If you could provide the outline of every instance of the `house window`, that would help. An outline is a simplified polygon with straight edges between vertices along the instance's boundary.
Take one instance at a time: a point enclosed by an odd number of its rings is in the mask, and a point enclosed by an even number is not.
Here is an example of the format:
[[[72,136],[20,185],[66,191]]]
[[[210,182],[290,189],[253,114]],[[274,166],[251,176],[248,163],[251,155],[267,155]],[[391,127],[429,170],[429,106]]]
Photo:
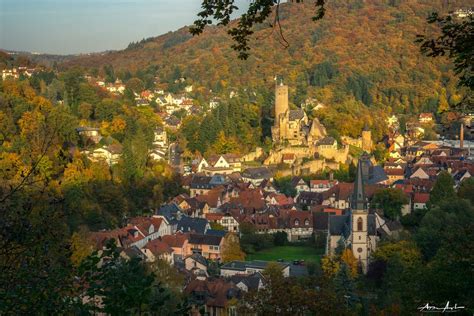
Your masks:
[[[299,226],[299,221],[297,218],[294,222],[295,227],[296,226]]]
[[[304,226],[309,226],[309,221],[307,218],[304,223],[306,225]]]
[[[362,231],[363,229],[363,222],[362,218],[358,218],[357,223],[357,229],[358,231]]]

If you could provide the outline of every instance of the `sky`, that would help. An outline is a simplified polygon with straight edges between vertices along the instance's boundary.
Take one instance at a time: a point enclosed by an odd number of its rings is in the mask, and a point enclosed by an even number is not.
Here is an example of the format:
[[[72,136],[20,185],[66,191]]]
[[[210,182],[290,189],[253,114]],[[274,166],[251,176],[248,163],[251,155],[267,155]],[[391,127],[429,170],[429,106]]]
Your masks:
[[[96,52],[126,48],[129,43],[175,30],[192,23],[200,9],[201,0],[0,0],[0,49],[56,54],[72,54]],[[248,0],[237,0],[238,5],[244,7]]]

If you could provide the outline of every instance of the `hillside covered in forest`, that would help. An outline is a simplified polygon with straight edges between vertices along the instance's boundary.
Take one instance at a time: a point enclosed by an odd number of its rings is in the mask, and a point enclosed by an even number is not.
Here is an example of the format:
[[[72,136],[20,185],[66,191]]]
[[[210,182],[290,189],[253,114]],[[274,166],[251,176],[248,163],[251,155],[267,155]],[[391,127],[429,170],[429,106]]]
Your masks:
[[[186,28],[157,37],[130,44],[126,50],[81,57],[65,63],[64,67],[79,66],[101,70],[104,66],[111,65],[118,76],[147,70],[153,72],[164,83],[172,83],[179,77],[185,77],[205,94],[211,89],[215,93],[244,88],[259,92],[271,89],[275,75],[281,76],[291,89],[290,93],[295,104],[299,104],[308,97],[315,97],[322,103],[337,106],[339,111],[353,117],[352,109],[362,114],[366,107],[382,108],[397,113],[438,112],[439,108],[458,101],[461,93],[456,87],[456,79],[448,61],[421,56],[415,35],[434,31],[426,22],[426,18],[433,10],[444,13],[469,4],[464,1],[453,2],[425,0],[365,0],[350,1],[330,1],[326,17],[317,23],[310,20],[315,6],[311,3],[300,4],[294,3],[283,4],[279,11],[284,38],[290,46],[285,49],[278,31],[268,27],[268,23],[258,26],[253,37],[251,56],[246,62],[236,58],[237,54],[231,48],[232,42],[225,29],[220,27],[209,27],[202,36],[192,37]],[[346,104],[352,100],[358,101],[359,105]]]

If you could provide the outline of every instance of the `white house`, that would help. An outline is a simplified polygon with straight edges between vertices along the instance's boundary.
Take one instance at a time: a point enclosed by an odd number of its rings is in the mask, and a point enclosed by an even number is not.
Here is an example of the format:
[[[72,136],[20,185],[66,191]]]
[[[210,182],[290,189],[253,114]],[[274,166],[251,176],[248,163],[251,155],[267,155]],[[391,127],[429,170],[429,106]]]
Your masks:
[[[185,257],[183,261],[186,270],[191,272],[199,277],[204,275],[204,278],[208,277],[208,262],[203,256],[198,253],[193,253],[193,254]]]
[[[413,197],[413,207],[415,210],[418,209],[426,209],[426,205],[428,202],[430,198],[430,194],[428,193],[415,193]]]
[[[145,256],[147,261],[152,262],[159,260],[163,260],[167,262],[171,265],[175,264],[174,263],[173,249],[169,245],[158,238],[147,242],[145,246],[141,250]]]
[[[216,98],[212,98],[209,103],[209,108],[212,109],[216,108],[218,107],[220,103],[220,99],[215,97]]]
[[[14,69],[6,69],[2,70],[2,80],[4,80],[8,78],[18,79],[19,77],[19,73],[16,68],[12,68]]]
[[[155,150],[151,150],[149,154],[150,159],[154,161],[162,161],[167,160],[167,155],[165,150],[161,149],[153,149]]]
[[[167,133],[165,129],[163,128],[156,128],[154,132],[154,139],[153,144],[154,146],[163,147],[167,147],[168,143]]]
[[[310,180],[310,191],[313,192],[323,192],[327,191],[333,187],[334,186],[338,184],[338,181],[336,180],[320,180],[316,179],[314,180]]]
[[[93,161],[103,160],[107,162],[107,164],[112,165],[116,164],[119,160],[121,156],[122,148],[122,146],[118,144],[112,144],[114,145],[105,146],[96,149],[90,153],[90,152],[85,151],[84,153],[86,153],[89,159]]]

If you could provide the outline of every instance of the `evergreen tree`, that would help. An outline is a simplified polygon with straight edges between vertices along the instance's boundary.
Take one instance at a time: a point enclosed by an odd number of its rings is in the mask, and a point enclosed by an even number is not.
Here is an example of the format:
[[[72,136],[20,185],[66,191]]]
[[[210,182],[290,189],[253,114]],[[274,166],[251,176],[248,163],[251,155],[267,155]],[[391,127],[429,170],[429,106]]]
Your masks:
[[[143,177],[145,172],[145,169],[148,157],[149,145],[146,139],[144,132],[141,128],[138,128],[136,134],[127,136],[124,141],[122,157],[122,171],[124,176],[126,180],[133,181]]]
[[[449,200],[455,198],[456,194],[454,188],[454,181],[450,173],[446,171],[442,171],[439,175],[431,192],[430,193],[430,198],[429,202],[430,206],[434,205],[438,205],[441,201]]]
[[[341,263],[339,270],[333,280],[336,293],[346,301],[347,307],[353,306],[356,300],[354,289],[354,282],[351,275],[351,271],[349,267],[345,263]]]
[[[470,200],[472,205],[474,205],[474,178],[470,177],[462,181],[460,186],[458,190],[458,197]]]

